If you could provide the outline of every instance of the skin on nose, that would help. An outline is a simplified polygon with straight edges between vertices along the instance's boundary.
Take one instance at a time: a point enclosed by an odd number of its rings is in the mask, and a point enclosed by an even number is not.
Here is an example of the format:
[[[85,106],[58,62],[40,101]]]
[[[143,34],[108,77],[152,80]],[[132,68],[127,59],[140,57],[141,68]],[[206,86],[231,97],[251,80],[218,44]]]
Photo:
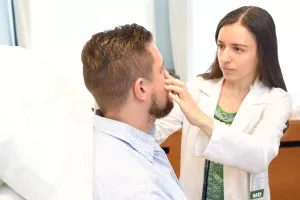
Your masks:
[[[229,51],[230,50],[226,48],[226,49],[223,50],[223,52],[221,52],[221,54],[220,58],[221,62],[226,63],[231,61],[231,56]]]

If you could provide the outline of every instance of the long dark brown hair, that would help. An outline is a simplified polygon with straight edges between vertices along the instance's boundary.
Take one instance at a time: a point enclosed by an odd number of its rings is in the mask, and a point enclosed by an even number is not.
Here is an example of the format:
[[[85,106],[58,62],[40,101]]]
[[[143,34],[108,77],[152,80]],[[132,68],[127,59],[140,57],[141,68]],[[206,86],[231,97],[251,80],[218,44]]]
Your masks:
[[[261,8],[253,6],[243,6],[228,13],[219,23],[216,30],[215,35],[215,41],[217,44],[218,37],[220,30],[224,25],[228,25],[233,24],[238,22],[250,31],[256,40],[258,51],[259,60],[258,65],[258,77],[261,82],[266,86],[271,88],[273,87],[280,88],[286,91],[287,90],[280,66],[278,56],[278,47],[277,42],[276,29],[274,21],[271,15],[265,10]],[[198,75],[207,80],[210,79],[220,78],[224,76],[223,75],[219,65],[218,59],[217,54],[214,60],[207,73],[202,74]],[[289,128],[289,124],[287,121],[287,126],[284,132]]]
[[[276,31],[275,24],[271,15],[265,10],[261,8],[253,6],[244,6],[239,8],[228,13],[219,23],[216,30],[215,35],[215,40],[217,44],[217,42],[219,33],[221,28],[225,25],[233,24],[239,22],[250,31],[256,40],[257,43],[259,60],[258,67],[258,73],[259,79],[265,86],[270,87],[275,87],[280,88],[287,91],[286,87],[281,70],[278,58],[278,49]],[[215,59],[207,73],[199,75],[206,79],[210,79],[221,78],[223,75],[219,65],[218,58],[216,54]]]

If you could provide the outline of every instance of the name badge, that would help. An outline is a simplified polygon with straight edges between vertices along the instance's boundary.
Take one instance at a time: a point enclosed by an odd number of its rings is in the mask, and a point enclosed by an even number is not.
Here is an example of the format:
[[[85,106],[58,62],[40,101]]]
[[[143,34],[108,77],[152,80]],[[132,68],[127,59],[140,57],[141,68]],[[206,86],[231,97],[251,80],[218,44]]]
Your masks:
[[[250,200],[254,200],[252,199],[259,200],[263,200],[264,194],[264,184],[265,174],[263,171],[262,173],[256,174],[251,174],[250,177]]]

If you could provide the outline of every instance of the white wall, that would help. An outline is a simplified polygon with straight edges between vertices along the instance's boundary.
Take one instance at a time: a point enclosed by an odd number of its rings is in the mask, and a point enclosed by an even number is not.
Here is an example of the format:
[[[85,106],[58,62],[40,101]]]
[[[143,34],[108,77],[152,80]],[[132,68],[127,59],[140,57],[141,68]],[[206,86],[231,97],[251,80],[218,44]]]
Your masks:
[[[136,23],[142,25],[153,33],[155,37],[155,23],[154,14],[155,16],[154,7],[154,0],[125,0],[127,1],[121,0],[93,0],[93,31],[99,32],[112,27],[125,24],[132,23]]]
[[[83,83],[81,57],[81,51],[85,43],[94,33],[127,23],[137,23],[144,26],[155,34],[154,7],[154,0],[80,0],[76,1],[70,0],[28,0],[24,1],[20,0],[16,0],[17,6],[26,7],[25,13],[19,13],[20,16],[25,16],[28,20],[21,23],[27,23],[27,28],[26,32],[29,32],[29,36],[23,40],[25,46],[31,49],[36,53],[47,60],[50,60],[54,67],[71,83],[84,93],[86,90]]]
[[[25,38],[24,33],[21,33],[25,46],[44,59],[49,61],[52,65],[61,75],[65,77],[67,81],[77,86],[84,93],[84,88],[82,74],[82,68],[80,58],[81,50],[84,44],[92,34],[93,30],[93,15],[92,11],[93,9],[92,0],[84,0],[80,1],[64,0],[63,1],[57,0],[29,0],[26,5],[21,5],[28,7],[28,10],[24,10],[23,16],[28,17],[26,21],[27,27],[23,30],[29,33],[28,38]],[[25,4],[21,0],[17,2],[20,4]]]
[[[54,0],[50,1],[46,0],[15,0],[16,2],[26,4],[27,11],[24,15],[28,17],[29,36],[30,42],[23,43],[49,60],[50,59],[57,70],[61,72],[69,81],[78,86],[82,91],[86,92],[83,83],[80,56],[81,50],[84,44],[90,37],[94,33],[126,23],[138,23],[144,26],[155,34],[155,21],[154,0],[83,0],[79,1],[65,0],[64,1]],[[298,77],[299,71],[297,65],[298,48],[300,41],[297,37],[300,35],[300,29],[296,20],[300,18],[300,14],[297,10],[296,1],[290,0],[276,2],[269,0],[246,0],[242,2],[237,0],[231,0],[224,2],[218,0],[214,0],[203,3],[197,0],[169,0],[170,26],[173,58],[176,71],[182,78],[182,80],[187,81],[199,74],[205,72],[209,67],[215,55],[216,47],[214,40],[215,30],[219,21],[225,14],[234,9],[244,5],[255,5],[263,7],[270,12],[274,19],[277,27],[277,31],[279,48],[279,57],[284,77],[288,88],[292,95],[300,92],[297,86],[299,83]]]

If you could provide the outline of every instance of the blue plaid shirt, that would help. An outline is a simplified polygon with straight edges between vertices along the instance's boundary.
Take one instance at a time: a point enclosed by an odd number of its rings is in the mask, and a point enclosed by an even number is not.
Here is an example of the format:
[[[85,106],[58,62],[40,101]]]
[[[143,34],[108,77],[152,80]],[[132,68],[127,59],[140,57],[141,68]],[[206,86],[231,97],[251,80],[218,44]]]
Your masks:
[[[93,190],[93,199],[96,200],[126,200],[124,199],[133,200],[182,200],[186,199],[179,185],[178,180],[168,159],[165,153],[162,149],[155,141],[154,135],[155,131],[155,125],[149,134],[143,132],[124,123],[105,118],[95,115],[94,128],[94,167]]]

